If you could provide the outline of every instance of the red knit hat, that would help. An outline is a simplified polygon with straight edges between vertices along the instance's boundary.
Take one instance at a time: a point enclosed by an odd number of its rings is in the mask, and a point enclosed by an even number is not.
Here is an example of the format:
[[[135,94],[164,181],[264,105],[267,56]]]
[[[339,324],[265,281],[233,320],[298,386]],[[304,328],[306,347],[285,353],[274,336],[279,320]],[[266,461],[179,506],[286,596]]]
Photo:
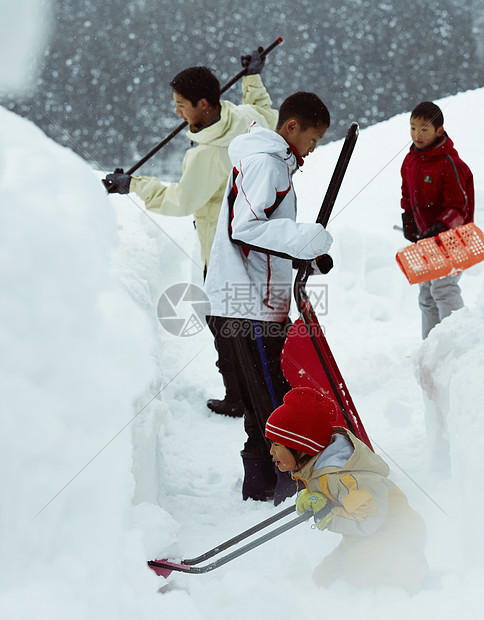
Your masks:
[[[299,387],[291,390],[285,395],[283,405],[274,410],[267,421],[265,433],[268,438],[286,447],[295,449],[309,455],[315,455],[329,445],[332,433],[332,420],[336,420],[337,406],[330,398],[319,391],[306,387]]]

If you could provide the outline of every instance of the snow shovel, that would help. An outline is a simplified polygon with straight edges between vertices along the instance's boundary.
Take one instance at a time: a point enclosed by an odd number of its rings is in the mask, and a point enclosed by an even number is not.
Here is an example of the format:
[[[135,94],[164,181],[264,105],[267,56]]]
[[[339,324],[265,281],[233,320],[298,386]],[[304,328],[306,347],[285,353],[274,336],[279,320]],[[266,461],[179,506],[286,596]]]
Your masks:
[[[275,537],[293,528],[299,524],[310,519],[314,514],[310,509],[283,525],[260,537],[238,549],[209,564],[202,566],[194,566],[214,556],[283,518],[295,511],[297,506],[293,505],[252,527],[238,535],[197,557],[183,560],[179,563],[171,562],[165,559],[148,561],[148,566],[160,576],[166,578],[174,571],[194,574],[207,573],[225,564],[270,540]],[[323,517],[332,508],[326,507],[319,511]]]
[[[292,387],[310,387],[321,390],[334,399],[339,406],[339,410],[332,421],[332,425],[346,427],[369,447],[373,449],[353,402],[351,396],[331,351],[308,296],[305,286],[310,274],[310,266],[308,262],[299,268],[294,285],[294,296],[300,316],[290,329],[281,354],[281,366],[285,377]],[[357,123],[352,123],[348,131],[338,160],[316,221],[326,227],[350,159],[358,137],[359,128]]]
[[[397,262],[410,284],[424,282],[456,274],[484,260],[484,234],[473,222],[459,227],[445,231],[434,237],[422,239],[400,250],[396,255]]]
[[[129,169],[126,174],[131,175],[178,134],[182,130],[186,127],[188,123],[184,121],[142,158]],[[220,94],[222,94],[226,91],[246,74],[246,69],[243,69],[221,88]],[[264,57],[276,47],[283,42],[283,37],[277,37],[270,45],[261,52],[261,56]]]

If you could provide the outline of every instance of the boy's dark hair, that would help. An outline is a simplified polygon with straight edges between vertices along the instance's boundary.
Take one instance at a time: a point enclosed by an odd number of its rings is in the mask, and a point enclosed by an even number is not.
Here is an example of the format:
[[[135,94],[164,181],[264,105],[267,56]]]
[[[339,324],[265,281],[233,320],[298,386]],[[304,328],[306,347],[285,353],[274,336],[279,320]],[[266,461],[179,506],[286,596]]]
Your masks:
[[[443,114],[441,110],[437,105],[432,102],[428,101],[423,101],[416,106],[413,110],[411,114],[411,118],[421,118],[430,122],[437,129],[444,125],[444,119]]]
[[[321,99],[315,93],[305,92],[297,92],[285,99],[280,107],[277,128],[280,129],[285,122],[291,118],[296,118],[300,124],[303,131],[311,127],[315,127],[322,125],[330,126],[330,114],[328,109]]]
[[[209,68],[202,66],[194,66],[181,71],[174,77],[170,83],[172,89],[186,99],[187,99],[195,106],[200,99],[205,98],[212,105],[218,105],[220,100],[220,85],[219,81]]]

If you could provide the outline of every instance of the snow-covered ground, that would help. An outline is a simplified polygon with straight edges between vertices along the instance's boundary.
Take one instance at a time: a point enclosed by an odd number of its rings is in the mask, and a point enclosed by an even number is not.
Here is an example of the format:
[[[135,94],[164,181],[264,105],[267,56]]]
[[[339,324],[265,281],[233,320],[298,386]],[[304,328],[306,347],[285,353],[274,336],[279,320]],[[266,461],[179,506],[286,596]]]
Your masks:
[[[426,520],[428,532],[427,556],[435,577],[429,587],[412,597],[400,590],[382,588],[354,591],[342,582],[321,590],[312,584],[311,571],[338,542],[340,536],[302,525],[206,575],[172,575],[167,582],[146,568],[146,559],[194,557],[280,510],[269,504],[241,501],[242,466],[239,454],[244,438],[242,420],[216,416],[205,408],[205,399],[224,395],[208,328],[186,338],[170,334],[157,319],[157,302],[163,292],[176,283],[201,283],[200,263],[191,218],[167,218],[147,213],[135,196],[107,196],[96,173],[74,154],[50,141],[32,124],[0,108],[0,392],[2,419],[0,439],[0,618],[7,620],[71,620],[174,618],[207,619],[288,618],[355,614],[360,618],[445,619],[480,616],[484,543],[481,531],[484,422],[481,415],[484,337],[482,263],[465,272],[461,282],[467,307],[447,319],[422,344],[416,286],[409,286],[393,257],[406,241],[392,226],[400,223],[399,167],[409,145],[408,113],[362,131],[330,222],[335,268],[325,279],[315,279],[311,288],[316,296],[322,283],[328,283],[327,313],[320,308],[320,321],[375,449],[391,464],[392,476]],[[478,225],[483,223],[484,186],[481,117],[484,95],[484,89],[441,100],[448,132],[475,175]],[[295,177],[301,221],[314,221],[342,143],[331,143],[316,150]],[[445,423],[450,439],[448,450],[436,450],[435,440]],[[437,425],[435,402],[443,419]]]

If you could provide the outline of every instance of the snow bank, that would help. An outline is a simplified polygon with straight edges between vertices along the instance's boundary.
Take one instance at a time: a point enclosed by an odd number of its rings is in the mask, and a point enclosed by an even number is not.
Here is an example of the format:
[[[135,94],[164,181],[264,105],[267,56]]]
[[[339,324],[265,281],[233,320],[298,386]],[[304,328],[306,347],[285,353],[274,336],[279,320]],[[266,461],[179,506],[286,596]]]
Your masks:
[[[459,523],[458,532],[461,542],[464,561],[471,566],[484,566],[484,542],[481,535],[482,524],[481,517],[484,506],[484,499],[479,491],[478,481],[483,468],[481,452],[482,438],[484,434],[484,422],[481,414],[482,404],[482,379],[484,352],[484,341],[483,312],[484,290],[481,291],[477,307],[460,311],[442,322],[422,345],[416,363],[416,374],[423,391],[426,407],[429,453],[429,464],[436,474],[446,474],[448,486],[447,493],[451,493],[452,500],[449,504],[449,512]]]
[[[0,308],[0,393],[4,428],[0,438],[2,486],[0,581],[6,592],[0,599],[6,608],[3,618],[36,617],[40,608],[47,618],[92,617],[102,609],[104,618],[132,618],[135,601],[144,588],[130,568],[135,557],[142,563],[144,552],[137,535],[129,527],[133,482],[131,468],[132,443],[128,425],[140,407],[139,397],[153,379],[155,367],[151,354],[154,330],[146,314],[131,299],[109,268],[109,257],[119,251],[116,222],[103,189],[84,162],[70,152],[56,145],[29,123],[0,108],[0,274],[2,297]]]

